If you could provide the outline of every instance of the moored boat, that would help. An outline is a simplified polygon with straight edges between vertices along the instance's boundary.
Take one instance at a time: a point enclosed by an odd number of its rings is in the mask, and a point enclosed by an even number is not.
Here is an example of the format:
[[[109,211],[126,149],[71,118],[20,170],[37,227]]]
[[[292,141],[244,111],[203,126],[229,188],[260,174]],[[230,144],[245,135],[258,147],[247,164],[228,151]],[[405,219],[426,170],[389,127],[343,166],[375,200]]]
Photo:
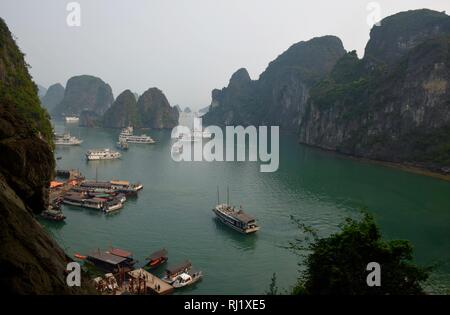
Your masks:
[[[87,258],[87,256],[79,254],[80,253],[76,253],[75,252],[74,257],[78,259],[83,260]]]
[[[105,252],[107,253],[116,256],[121,257],[126,259],[126,263],[131,267],[136,263],[136,260],[134,260],[133,255],[131,252],[118,248],[112,248],[108,251]]]
[[[192,266],[191,261],[187,260],[181,263],[174,266],[171,266],[166,269],[166,273],[162,280],[167,283],[171,284],[176,280],[178,275],[185,273],[191,270]]]
[[[188,273],[190,272],[184,273],[182,273],[176,277],[175,281],[171,285],[175,288],[180,288],[191,285],[201,280],[202,276],[203,276],[201,271],[197,271],[199,272]]]
[[[105,271],[117,273],[120,270],[131,270],[132,266],[129,262],[129,260],[127,257],[123,257],[109,253],[110,252],[103,252],[98,251],[87,254],[86,261],[92,264],[98,268]]]
[[[219,191],[218,193],[218,204],[212,210],[216,215],[221,222],[235,230],[244,234],[249,234],[257,232],[260,228],[256,223],[256,219],[252,216],[248,214],[241,209],[237,210],[234,206],[229,205],[228,195],[227,198],[227,203],[220,204],[219,199]]]
[[[148,260],[147,265],[146,263],[145,268],[152,269],[156,268],[168,261],[167,253],[168,254],[167,250],[163,248],[155,252],[154,252],[147,257],[146,260]]]
[[[63,215],[62,211],[60,211],[53,209],[47,209],[40,214],[41,217],[47,220],[53,221],[60,222],[64,221],[66,217]]]

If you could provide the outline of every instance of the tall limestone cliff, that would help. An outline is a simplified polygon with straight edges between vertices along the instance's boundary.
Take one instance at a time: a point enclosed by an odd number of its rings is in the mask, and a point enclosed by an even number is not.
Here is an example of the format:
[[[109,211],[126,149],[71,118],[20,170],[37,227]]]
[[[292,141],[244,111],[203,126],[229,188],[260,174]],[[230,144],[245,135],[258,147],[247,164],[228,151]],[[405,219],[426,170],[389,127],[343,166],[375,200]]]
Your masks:
[[[233,74],[227,87],[220,90],[216,89],[212,91],[212,100],[209,112],[203,115],[204,124],[227,125],[259,125],[264,124],[277,125],[286,130],[297,131],[299,123],[303,115],[310,89],[317,81],[327,75],[338,59],[342,57],[345,53],[342,43],[336,36],[324,36],[295,44],[269,64],[258,80],[252,80],[244,67]]]
[[[63,100],[64,96],[64,88],[60,83],[56,83],[56,84],[51,85],[46,92],[41,98],[41,103],[43,107],[47,109],[48,112],[52,112],[55,107]]]
[[[0,18],[0,188],[0,284],[2,292],[26,294],[61,294],[94,292],[87,285],[80,288],[70,288],[66,285],[64,270],[69,259],[62,250],[48,235],[34,218],[33,213],[39,213],[46,205],[48,196],[47,191],[54,168],[54,160],[52,152],[52,132],[47,113],[40,105],[35,84],[31,80],[25,61],[4,21]]]
[[[140,127],[145,127],[155,129],[168,129],[173,128],[178,125],[179,113],[177,109],[171,106],[162,91],[157,88],[150,88],[139,97],[137,104],[140,120]]]
[[[358,59],[355,52],[351,52],[339,60],[329,76],[316,85],[311,92],[311,96],[299,129],[300,142],[352,155],[385,161],[402,162],[424,167],[437,171],[450,172],[450,17],[444,13],[427,10],[417,10],[400,13],[382,20],[381,26],[373,28],[363,59]]]
[[[116,99],[112,105],[105,113],[102,119],[104,127],[115,128],[122,128],[130,125],[135,127],[141,126],[137,107],[137,103],[135,95],[129,90],[124,90]]]
[[[88,75],[82,75],[80,76],[75,76],[71,78],[67,82],[63,100],[53,109],[52,116],[59,118],[64,115],[80,115],[82,111],[91,111],[98,115],[102,115],[110,106],[114,100],[112,90],[110,86],[102,80],[100,78]]]

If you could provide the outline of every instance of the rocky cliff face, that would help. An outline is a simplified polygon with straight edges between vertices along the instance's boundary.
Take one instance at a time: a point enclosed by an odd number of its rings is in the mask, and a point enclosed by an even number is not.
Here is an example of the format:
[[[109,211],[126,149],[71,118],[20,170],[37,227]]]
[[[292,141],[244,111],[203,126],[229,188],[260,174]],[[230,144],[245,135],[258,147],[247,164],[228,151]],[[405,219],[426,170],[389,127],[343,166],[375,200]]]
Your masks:
[[[146,127],[156,129],[168,129],[173,128],[178,125],[179,111],[175,108],[171,107],[167,99],[160,89],[154,88],[150,88],[141,95],[137,103],[138,112],[140,117],[141,127]]]
[[[450,31],[450,17],[444,14],[427,10],[417,10],[397,14],[382,21],[380,27],[375,27],[371,34],[371,38],[366,48],[366,55],[361,61],[357,58],[355,52],[348,54],[339,61],[329,76],[314,87],[299,129],[301,142],[312,145],[348,154],[387,161],[406,162],[436,170],[445,170],[450,164]]]
[[[4,21],[0,18],[0,164],[0,285],[3,291],[26,294],[85,293],[89,291],[86,287],[82,289],[72,289],[66,286],[64,272],[68,258],[58,246],[46,233],[34,218],[32,213],[38,213],[43,210],[47,202],[47,191],[54,168],[54,162],[51,144],[51,127],[45,110],[40,106],[36,86],[32,82],[22,55],[14,41]]]
[[[370,33],[370,39],[366,47],[364,58],[367,63],[385,64],[390,65],[394,64],[412,49],[416,47],[428,39],[447,34],[450,32],[450,25],[448,17],[444,12],[440,12],[425,9],[421,10],[415,10],[404,12],[387,17],[382,21],[381,26],[374,26]]]
[[[305,42],[300,42],[292,46],[269,65],[258,80],[252,81],[246,69],[240,69],[233,74],[227,87],[220,90],[216,89],[212,91],[212,100],[209,112],[203,116],[204,122],[208,124],[223,125],[277,125],[286,130],[296,131],[303,115],[305,106],[309,96],[309,89],[332,69],[338,59],[345,54],[342,42],[335,36],[324,36]]]
[[[129,90],[124,90],[116,99],[112,105],[106,112],[102,118],[104,127],[115,128],[123,128],[129,126],[140,126],[140,121],[137,106],[137,102],[134,94]]]
[[[67,82],[63,100],[56,106],[52,112],[53,116],[58,118],[64,115],[80,115],[82,111],[86,110],[95,112],[96,114],[101,115],[110,107],[114,100],[111,87],[99,78],[87,75],[71,77]]]
[[[94,111],[92,110],[82,110],[79,116],[79,126],[92,128],[93,127],[100,127],[102,123],[102,116],[101,116]]]
[[[51,85],[46,92],[41,98],[41,103],[43,107],[47,109],[48,112],[52,112],[57,105],[63,100],[64,96],[64,88],[60,83],[56,83],[56,84]]]

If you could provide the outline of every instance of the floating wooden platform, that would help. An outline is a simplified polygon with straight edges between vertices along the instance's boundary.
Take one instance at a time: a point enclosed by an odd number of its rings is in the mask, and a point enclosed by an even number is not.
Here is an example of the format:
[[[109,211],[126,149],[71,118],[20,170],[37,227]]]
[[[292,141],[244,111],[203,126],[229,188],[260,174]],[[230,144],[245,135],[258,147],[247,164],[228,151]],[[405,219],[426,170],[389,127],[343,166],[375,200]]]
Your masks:
[[[160,295],[164,295],[172,293],[174,289],[171,285],[163,281],[159,278],[141,268],[128,272],[131,277],[137,280],[142,279],[140,280],[145,280],[145,284],[148,291],[154,294]]]

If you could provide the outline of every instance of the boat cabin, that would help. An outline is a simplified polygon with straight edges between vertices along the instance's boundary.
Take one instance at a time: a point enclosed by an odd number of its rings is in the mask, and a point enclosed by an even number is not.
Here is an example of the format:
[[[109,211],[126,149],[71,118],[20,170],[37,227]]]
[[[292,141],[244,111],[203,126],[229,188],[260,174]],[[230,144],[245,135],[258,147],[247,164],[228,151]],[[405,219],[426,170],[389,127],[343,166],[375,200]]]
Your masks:
[[[86,259],[93,264],[98,268],[110,272],[118,272],[120,269],[129,267],[129,265],[126,258],[111,254],[107,252],[101,252],[97,251],[99,252],[94,252],[88,255]]]
[[[133,259],[133,255],[131,252],[118,248],[113,248],[106,253],[108,253],[112,255],[120,257],[125,258],[127,263],[131,266],[135,264],[137,262]]]
[[[171,266],[166,269],[166,273],[168,277],[173,277],[182,273],[189,271],[192,267],[191,261],[187,260],[183,262],[173,266]]]

